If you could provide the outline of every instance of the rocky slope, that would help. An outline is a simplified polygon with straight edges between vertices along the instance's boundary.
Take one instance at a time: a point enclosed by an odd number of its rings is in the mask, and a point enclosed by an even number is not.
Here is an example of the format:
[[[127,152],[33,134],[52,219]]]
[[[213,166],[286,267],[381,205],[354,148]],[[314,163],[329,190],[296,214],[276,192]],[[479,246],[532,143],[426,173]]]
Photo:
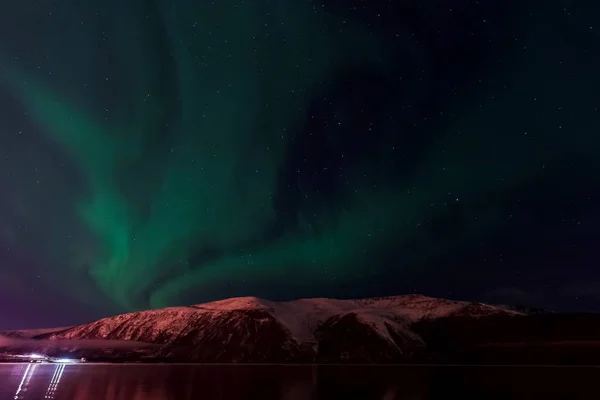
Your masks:
[[[41,334],[32,338],[37,340],[66,342],[73,341],[105,341],[109,348],[112,340],[145,342],[159,346],[135,352],[128,351],[126,357],[180,361],[216,362],[332,362],[382,363],[414,361],[422,353],[427,344],[414,328],[418,322],[450,318],[466,318],[470,320],[495,316],[514,316],[519,314],[504,308],[479,303],[459,302],[416,295],[350,300],[320,299],[304,299],[286,302],[275,302],[252,297],[235,298],[186,307],[176,307],[125,314],[103,319],[87,324]],[[97,349],[87,351],[79,348],[77,353],[92,358],[99,353]],[[111,357],[125,357],[122,352],[110,351]]]

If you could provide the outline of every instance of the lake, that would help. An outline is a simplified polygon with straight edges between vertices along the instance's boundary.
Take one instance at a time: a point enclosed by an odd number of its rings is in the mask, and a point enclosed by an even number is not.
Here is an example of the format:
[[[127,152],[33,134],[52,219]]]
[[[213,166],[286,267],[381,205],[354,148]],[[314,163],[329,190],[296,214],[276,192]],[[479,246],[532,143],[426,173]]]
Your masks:
[[[85,400],[108,399],[112,400],[247,399],[282,399],[291,400],[314,399],[378,399],[382,400],[405,399],[415,400],[468,398],[479,399],[588,399],[597,398],[600,369],[583,367],[492,367],[364,366],[313,366],[245,365],[89,364],[78,365],[52,364],[0,364],[0,399],[54,399]]]

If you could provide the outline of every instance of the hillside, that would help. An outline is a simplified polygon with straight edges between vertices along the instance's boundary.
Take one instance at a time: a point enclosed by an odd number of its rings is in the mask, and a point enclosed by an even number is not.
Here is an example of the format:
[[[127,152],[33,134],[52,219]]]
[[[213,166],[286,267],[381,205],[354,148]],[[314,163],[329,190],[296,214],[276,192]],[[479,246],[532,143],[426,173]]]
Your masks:
[[[56,328],[36,329],[20,330],[16,330],[6,331],[2,332],[2,336],[10,338],[31,339],[43,335],[60,331],[70,328],[71,327],[58,327]]]
[[[0,359],[9,359],[11,354],[40,353],[56,357],[84,357],[92,361],[192,362],[213,363],[368,363],[499,364],[597,364],[600,357],[600,314],[524,314],[503,307],[471,302],[460,302],[417,295],[377,298],[342,300],[320,298],[278,302],[251,297],[235,298],[184,307],[175,307],[124,314],[73,327],[28,331],[4,332],[0,337]]]
[[[53,352],[66,351],[89,357],[131,358],[205,362],[338,362],[383,363],[412,361],[427,348],[425,341],[412,327],[418,322],[457,317],[475,319],[500,315],[513,316],[520,314],[501,307],[477,303],[451,301],[416,295],[379,298],[340,300],[322,298],[277,302],[251,297],[235,298],[196,305],[130,313],[102,319],[88,324],[31,335],[21,331],[20,336],[32,338],[40,343],[61,343],[60,349],[50,346]],[[136,341],[160,346],[127,353],[110,349],[112,341]],[[106,343],[107,351],[99,352],[96,344],[93,349],[80,347],[75,349],[67,343],[89,341]]]

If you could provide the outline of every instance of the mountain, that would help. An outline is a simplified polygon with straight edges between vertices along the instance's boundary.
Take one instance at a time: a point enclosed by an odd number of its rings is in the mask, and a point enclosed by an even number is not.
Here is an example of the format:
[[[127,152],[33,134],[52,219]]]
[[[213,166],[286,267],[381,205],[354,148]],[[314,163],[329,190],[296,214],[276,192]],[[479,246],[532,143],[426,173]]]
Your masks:
[[[59,327],[55,328],[38,329],[18,330],[14,330],[2,332],[2,336],[10,338],[25,339],[31,339],[43,335],[64,330],[71,327]]]
[[[86,324],[32,335],[20,332],[20,337],[29,337],[41,344],[46,352],[67,352],[91,358],[211,362],[303,362],[336,363],[340,362],[373,363],[412,362],[424,358],[429,345],[416,327],[428,333],[437,331],[422,323],[450,319],[465,319],[472,321],[488,318],[512,318],[523,314],[501,307],[478,303],[453,301],[416,295],[344,300],[320,298],[278,302],[251,297],[234,298],[185,307],[175,307],[130,313],[107,318]],[[139,343],[137,350],[116,348],[110,344],[118,342]],[[97,343],[102,343],[105,347],[99,351]]]
[[[434,363],[469,364],[588,365],[597,365],[600,358],[600,314],[586,313],[539,313],[535,310],[532,314],[510,317],[498,315],[476,319],[460,316],[430,320],[421,320],[411,326],[427,344],[426,359]]]

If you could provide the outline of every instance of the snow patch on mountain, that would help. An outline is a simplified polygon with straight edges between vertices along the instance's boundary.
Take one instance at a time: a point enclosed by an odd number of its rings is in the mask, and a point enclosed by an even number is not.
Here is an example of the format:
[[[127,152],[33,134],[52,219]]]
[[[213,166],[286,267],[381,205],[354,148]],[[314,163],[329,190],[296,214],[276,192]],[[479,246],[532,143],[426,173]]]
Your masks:
[[[477,305],[481,316],[500,312],[504,313],[519,314],[501,307],[478,303],[455,301],[418,295],[405,295],[388,297],[344,300],[324,298],[314,298],[280,302],[266,300],[255,297],[243,297],[226,299],[192,306],[193,308],[209,312],[229,312],[239,310],[262,310],[270,313],[289,331],[298,343],[316,343],[315,331],[326,320],[336,315],[355,313],[359,315],[361,320],[371,325],[387,340],[392,340],[384,323],[398,325],[398,329],[407,330],[394,321],[402,319],[409,323],[424,319],[435,319],[459,314],[470,307]],[[407,335],[415,335],[408,331]]]

